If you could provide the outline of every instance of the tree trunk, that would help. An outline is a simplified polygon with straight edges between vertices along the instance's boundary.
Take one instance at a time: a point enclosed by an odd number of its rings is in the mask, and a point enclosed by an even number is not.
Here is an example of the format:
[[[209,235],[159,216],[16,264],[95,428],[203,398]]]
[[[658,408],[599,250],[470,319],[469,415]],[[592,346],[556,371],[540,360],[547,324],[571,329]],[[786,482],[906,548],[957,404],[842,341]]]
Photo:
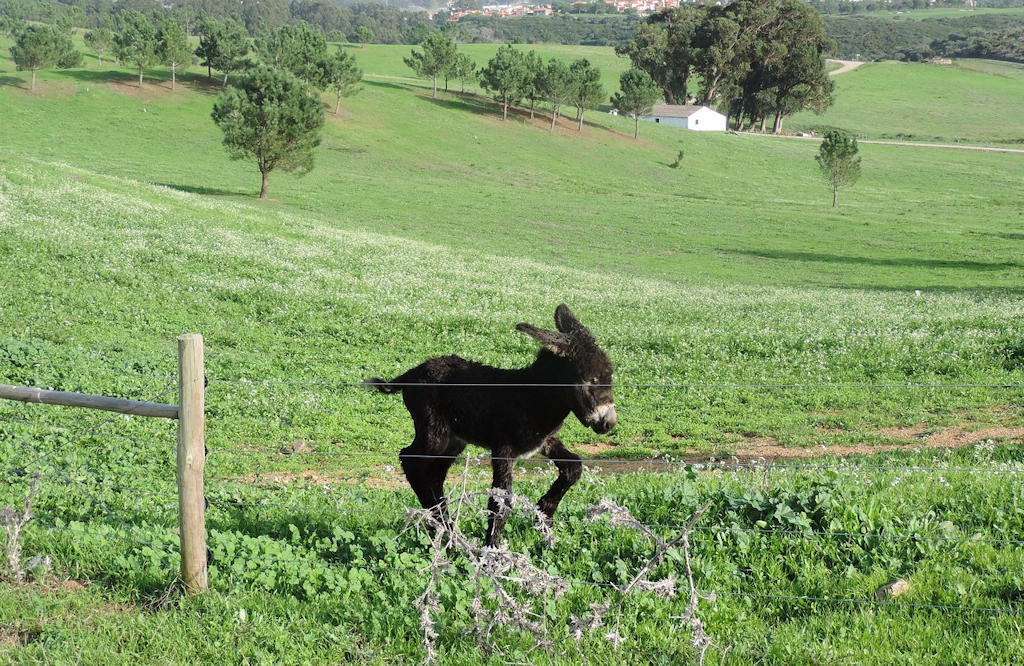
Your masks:
[[[208,64],[208,80],[212,80],[212,70],[211,65]]]
[[[759,132],[764,135],[766,131],[766,117],[761,117],[760,122]]]
[[[437,86],[437,78],[436,74],[432,76],[434,77],[433,78],[432,98],[436,98]]]
[[[634,119],[635,119],[635,123],[634,140],[638,140],[638,133],[639,117],[637,114]]]
[[[141,90],[143,83],[143,73],[144,71],[142,66],[139,66],[139,82],[138,86]]]
[[[503,112],[502,119],[503,121],[507,120],[508,101],[508,97],[506,94],[503,98]]]
[[[226,86],[228,78],[228,73],[226,72],[225,71],[224,76],[222,82],[222,89],[226,88]]]
[[[32,68],[31,73],[31,79],[30,90],[34,92],[35,88],[36,78],[36,70]]]
[[[102,59],[99,53],[97,53],[98,66],[102,66]]]
[[[340,108],[341,95],[340,92],[337,96],[337,100],[336,105],[334,112],[335,115],[338,115]]]
[[[745,122],[743,114],[740,114],[737,118],[735,129],[738,133],[743,131],[745,126]]]
[[[837,207],[837,201],[838,185],[833,185],[833,201],[832,206],[833,208]]]
[[[578,132],[582,132],[583,120],[583,115],[582,110],[579,114],[578,119]]]
[[[773,134],[781,134],[784,114],[780,112],[776,114],[776,116],[773,128]]]
[[[550,128],[549,132],[553,134],[555,127],[556,122],[558,113],[557,112],[557,107],[552,107],[552,115]]]
[[[262,183],[260,195],[260,199],[266,199],[268,190],[268,180],[269,172],[262,172]]]
[[[172,81],[171,90],[174,91],[176,87],[176,65],[177,64],[173,63],[171,64],[172,70]]]
[[[532,121],[533,120],[535,116],[535,110],[536,100],[531,99],[530,113],[530,117]]]
[[[448,77],[446,74],[444,77],[445,82],[444,85],[444,92],[447,93],[448,91]]]

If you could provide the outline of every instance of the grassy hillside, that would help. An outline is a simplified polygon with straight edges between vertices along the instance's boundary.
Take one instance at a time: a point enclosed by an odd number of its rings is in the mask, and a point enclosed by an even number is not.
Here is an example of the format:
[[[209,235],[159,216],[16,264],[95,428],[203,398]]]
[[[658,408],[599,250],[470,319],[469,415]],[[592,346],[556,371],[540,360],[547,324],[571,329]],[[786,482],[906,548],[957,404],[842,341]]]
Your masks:
[[[789,129],[812,129],[827,126],[841,127],[871,138],[929,141],[1004,144],[1024,144],[1024,115],[1017,111],[1024,106],[1024,70],[1011,64],[987,65],[987,61],[964,60],[953,66],[892,62],[870,63],[836,77],[835,104],[820,117],[806,111],[787,122]]]
[[[413,432],[400,400],[347,385],[370,375],[392,375],[430,355],[451,353],[506,366],[530,362],[535,344],[512,329],[519,320],[547,326],[556,303],[569,302],[615,361],[620,428],[600,439],[573,421],[562,434],[569,445],[603,457],[777,455],[780,450],[884,451],[874,446],[921,447],[918,453],[883,453],[867,461],[876,471],[825,461],[832,471],[795,468],[755,473],[588,476],[563,507],[556,548],[545,548],[524,520],[513,521],[509,541],[549,571],[577,580],[567,596],[542,608],[556,648],[534,651],[527,636],[501,629],[493,654],[477,650],[462,568],[443,586],[442,663],[612,663],[620,658],[599,630],[572,647],[569,625],[643,566],[653,551],[649,540],[585,521],[587,506],[611,496],[668,536],[705,500],[713,502],[693,545],[700,588],[720,593],[701,613],[728,662],[989,663],[1012,660],[1021,636],[1014,612],[1024,591],[1019,547],[1006,541],[1024,529],[1019,446],[1024,372],[1021,252],[1024,218],[1017,193],[1024,166],[1019,156],[864,145],[864,176],[835,209],[813,163],[816,143],[747,136],[704,136],[646,124],[634,143],[629,120],[595,113],[582,135],[519,115],[503,124],[489,102],[452,95],[431,101],[421,82],[401,81],[400,51],[356,51],[370,77],[326,127],[315,170],[304,179],[273,173],[269,202],[255,200],[259,177],[252,165],[228,160],[209,114],[217,88],[193,73],[173,95],[161,78],[138,91],[129,72],[87,69],[43,73],[35,95],[5,59],[0,90],[0,382],[173,401],[174,336],[199,330],[207,340],[211,580],[215,593],[201,600],[162,599],[175,576],[172,424],[13,403],[0,403],[0,505],[18,502],[32,472],[45,475],[25,551],[53,555],[57,578],[89,583],[85,589],[44,578],[29,588],[0,583],[0,661],[99,662],[404,662],[424,659],[416,605],[430,558],[422,537],[401,527],[412,497],[393,465]],[[671,664],[695,658],[679,623],[687,601],[645,595],[625,603],[618,619],[634,661]],[[873,589],[897,575],[911,580],[910,605],[872,605]],[[547,469],[517,475],[517,489],[535,498],[552,479]],[[681,575],[678,550],[654,577]],[[299,438],[308,450],[288,457],[278,452]],[[949,442],[978,444],[952,452],[937,447]],[[481,469],[471,474],[471,489],[488,480]],[[480,522],[466,516],[463,527],[476,536]],[[680,169],[666,166],[683,149]]]

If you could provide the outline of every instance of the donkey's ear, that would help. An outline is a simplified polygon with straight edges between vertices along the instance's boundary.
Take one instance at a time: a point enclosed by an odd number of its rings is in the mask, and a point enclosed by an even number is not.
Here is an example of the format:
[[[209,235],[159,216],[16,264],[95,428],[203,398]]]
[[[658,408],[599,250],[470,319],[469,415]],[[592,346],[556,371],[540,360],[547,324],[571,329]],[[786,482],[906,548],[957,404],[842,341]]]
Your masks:
[[[571,335],[577,338],[592,339],[593,337],[589,330],[576,317],[569,307],[563,303],[559,305],[555,312],[555,323],[558,330],[567,335]]]
[[[541,343],[542,346],[558,356],[567,356],[569,351],[570,343],[569,339],[561,333],[539,328],[526,323],[520,323],[516,325],[516,329],[528,335]]]

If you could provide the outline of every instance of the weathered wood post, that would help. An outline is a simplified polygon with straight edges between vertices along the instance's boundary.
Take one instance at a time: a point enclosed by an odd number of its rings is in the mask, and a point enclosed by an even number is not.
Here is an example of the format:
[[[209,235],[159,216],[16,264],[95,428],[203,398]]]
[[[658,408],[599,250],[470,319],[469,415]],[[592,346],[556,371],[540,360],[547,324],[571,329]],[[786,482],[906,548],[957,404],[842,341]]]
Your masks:
[[[205,448],[204,419],[205,385],[203,337],[198,334],[187,334],[178,337],[179,377],[178,435],[177,456],[177,479],[179,499],[179,520],[182,576],[187,594],[196,594],[208,590],[204,484]]]

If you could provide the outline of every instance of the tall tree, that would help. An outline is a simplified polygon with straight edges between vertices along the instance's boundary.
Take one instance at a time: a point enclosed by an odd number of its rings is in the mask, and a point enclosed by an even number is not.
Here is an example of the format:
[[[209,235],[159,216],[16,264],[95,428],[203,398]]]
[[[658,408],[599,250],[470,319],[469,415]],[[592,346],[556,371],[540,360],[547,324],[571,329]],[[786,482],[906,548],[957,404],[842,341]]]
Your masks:
[[[236,84],[228,87],[219,94],[213,109],[212,118],[224,133],[224,145],[232,159],[254,159],[262,177],[260,198],[267,198],[269,174],[276,169],[304,174],[313,167],[313,149],[320,143],[320,132],[324,122],[324,114],[320,101],[312,95],[307,83],[287,72],[262,63],[248,69]]]
[[[432,79],[432,97],[436,97],[437,89],[437,77],[450,70],[456,54],[456,44],[439,31],[429,33],[422,43],[420,52],[413,48],[409,57],[404,58],[404,62],[419,76]]]
[[[223,73],[222,88],[226,87],[229,75],[246,67],[248,63],[247,56],[250,50],[250,37],[243,24],[233,19],[227,19],[216,34],[216,51],[213,57],[212,66]]]
[[[833,129],[827,131],[819,148],[819,152],[815,159],[822,175],[833,191],[833,207],[837,207],[838,197],[838,190],[842,187],[854,184],[859,179],[861,159],[858,154],[859,150],[856,138],[844,130]]]
[[[476,64],[470,56],[463,52],[456,52],[452,65],[447,75],[460,81],[461,87],[460,92],[465,93],[465,81],[473,78],[476,73]]]
[[[167,19],[161,26],[158,35],[158,54],[163,63],[171,68],[172,77],[171,90],[176,89],[176,77],[177,69],[183,65],[187,66],[191,61],[192,52],[183,26],[174,19]]]
[[[577,115],[578,131],[582,130],[584,113],[586,109],[595,108],[599,102],[605,98],[606,93],[600,82],[600,70],[594,66],[586,59],[578,59],[571,64],[570,71],[573,80],[572,101],[577,108]]]
[[[480,72],[480,86],[492,93],[494,99],[502,104],[502,119],[506,121],[508,107],[521,99],[526,88],[528,76],[524,54],[510,45],[504,45],[499,47],[495,55]]]
[[[535,110],[537,102],[543,99],[543,83],[544,63],[541,57],[533,50],[524,55],[523,65],[525,70],[525,84],[523,90],[523,95],[530,103],[530,115],[531,121],[535,116]]]
[[[618,54],[629,57],[634,66],[648,73],[661,88],[666,101],[671,104],[685,104],[688,96],[688,85],[698,53],[695,41],[695,34],[704,17],[704,8],[693,6],[666,9],[651,15],[638,26],[632,41],[615,49]]]
[[[200,64],[208,67],[208,79],[212,79],[212,71],[213,63],[217,58],[219,50],[218,39],[222,29],[220,22],[210,16],[204,15],[197,20],[197,32],[200,37],[199,44],[194,53],[200,60]]]
[[[14,44],[9,49],[18,70],[29,70],[31,74],[30,90],[35,91],[36,75],[37,70],[58,66],[66,67],[73,66],[80,56],[73,48],[70,38],[60,30],[50,25],[28,25],[17,37]]]
[[[332,54],[322,58],[314,64],[310,71],[316,73],[311,78],[315,79],[314,87],[334,92],[337,98],[334,114],[339,114],[341,99],[354,94],[360,89],[358,85],[362,78],[363,72],[357,65],[354,57],[348,52],[340,48]]]
[[[113,33],[105,27],[101,26],[84,34],[84,42],[95,52],[99,65],[102,65],[102,58],[111,48],[113,44]]]
[[[142,87],[145,68],[154,64],[157,60],[157,51],[158,47],[156,29],[146,16],[135,10],[126,10],[120,14],[118,20],[119,24],[114,39],[117,56],[121,61],[130,63],[138,68],[138,87]]]
[[[611,101],[612,105],[622,113],[630,114],[635,121],[634,140],[638,139],[639,120],[641,116],[649,114],[661,95],[663,89],[644,71],[634,67],[620,75],[620,92],[612,96]]]
[[[544,98],[551,106],[551,123],[549,132],[553,133],[562,106],[571,102],[575,89],[575,80],[568,64],[558,59],[552,58],[547,63],[542,78],[542,86],[544,93]]]

